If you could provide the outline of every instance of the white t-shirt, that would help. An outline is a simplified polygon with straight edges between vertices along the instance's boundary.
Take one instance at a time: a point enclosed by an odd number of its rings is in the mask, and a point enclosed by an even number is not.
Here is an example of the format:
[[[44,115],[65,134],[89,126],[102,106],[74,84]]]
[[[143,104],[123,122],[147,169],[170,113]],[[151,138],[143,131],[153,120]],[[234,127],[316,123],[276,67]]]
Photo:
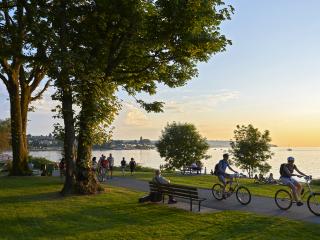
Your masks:
[[[114,165],[114,158],[109,156],[107,160],[109,161],[109,165],[112,166]]]

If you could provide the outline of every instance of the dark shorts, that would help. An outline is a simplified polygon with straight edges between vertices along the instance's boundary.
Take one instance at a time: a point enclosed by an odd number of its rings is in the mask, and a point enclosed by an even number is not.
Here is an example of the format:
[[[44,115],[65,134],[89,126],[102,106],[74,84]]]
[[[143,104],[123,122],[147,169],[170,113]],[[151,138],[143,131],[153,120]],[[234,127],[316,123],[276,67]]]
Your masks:
[[[113,171],[113,166],[109,166],[109,170],[112,171]]]

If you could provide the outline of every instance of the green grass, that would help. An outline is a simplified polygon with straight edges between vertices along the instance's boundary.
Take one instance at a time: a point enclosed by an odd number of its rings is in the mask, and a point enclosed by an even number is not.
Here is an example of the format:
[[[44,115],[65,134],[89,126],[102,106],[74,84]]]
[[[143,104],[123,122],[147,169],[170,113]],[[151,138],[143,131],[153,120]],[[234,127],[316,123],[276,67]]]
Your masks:
[[[218,181],[217,177],[212,175],[182,175],[179,173],[163,173],[162,175],[168,179],[173,183],[194,186],[201,188],[207,188],[211,189],[212,185],[219,182]],[[253,179],[239,179],[240,184],[247,186],[253,195],[261,196],[274,197],[276,191],[281,188],[285,188],[284,186],[268,184],[260,184],[254,183]],[[149,181],[154,177],[154,173],[150,172],[136,172],[132,177],[128,172],[125,177],[140,179],[140,180]],[[312,185],[313,190],[320,192],[320,185]],[[121,176],[121,172],[115,172],[115,175]]]
[[[319,225],[300,222],[279,218],[261,216],[249,213],[233,211],[227,211],[209,214],[196,214],[181,210],[169,208],[161,204],[138,204],[137,199],[144,194],[121,188],[108,187],[105,193],[92,196],[75,196],[63,198],[58,193],[62,186],[59,178],[47,177],[28,177],[22,178],[0,177],[0,239],[127,239],[320,239],[320,232]]]

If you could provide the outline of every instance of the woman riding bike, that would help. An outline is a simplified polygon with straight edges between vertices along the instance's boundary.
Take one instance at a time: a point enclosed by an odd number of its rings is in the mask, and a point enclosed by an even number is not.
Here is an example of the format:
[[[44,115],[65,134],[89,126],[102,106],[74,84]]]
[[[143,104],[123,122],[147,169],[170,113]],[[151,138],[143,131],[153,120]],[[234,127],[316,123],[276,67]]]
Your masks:
[[[291,177],[295,176],[299,177],[303,176],[308,177],[308,176],[300,171],[294,163],[295,160],[294,157],[288,157],[287,159],[287,163],[281,164],[280,169],[280,175],[281,175],[280,179],[283,184],[288,186],[292,189],[293,196],[297,203],[297,206],[301,206],[304,204],[301,200],[301,193],[302,187],[300,183],[293,178]],[[294,174],[293,175],[294,170],[300,174],[301,175]]]

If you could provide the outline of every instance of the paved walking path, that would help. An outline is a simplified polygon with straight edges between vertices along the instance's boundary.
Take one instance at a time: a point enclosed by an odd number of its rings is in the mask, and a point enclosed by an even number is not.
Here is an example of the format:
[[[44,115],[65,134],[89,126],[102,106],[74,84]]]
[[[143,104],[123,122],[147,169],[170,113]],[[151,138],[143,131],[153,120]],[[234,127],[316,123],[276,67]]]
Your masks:
[[[250,204],[246,206],[241,205],[235,198],[235,194],[226,200],[220,201],[215,200],[212,195],[211,190],[207,189],[198,189],[200,196],[208,199],[202,203],[202,206],[218,210],[237,210],[251,212],[268,215],[284,217],[292,219],[316,223],[320,224],[320,218],[312,214],[307,207],[306,204],[300,207],[294,205],[287,211],[282,211],[276,206],[273,198],[253,196]],[[108,180],[108,184],[115,186],[122,187],[144,192],[148,192],[149,190],[148,182],[140,180],[130,178],[120,177],[115,177],[112,179]]]

